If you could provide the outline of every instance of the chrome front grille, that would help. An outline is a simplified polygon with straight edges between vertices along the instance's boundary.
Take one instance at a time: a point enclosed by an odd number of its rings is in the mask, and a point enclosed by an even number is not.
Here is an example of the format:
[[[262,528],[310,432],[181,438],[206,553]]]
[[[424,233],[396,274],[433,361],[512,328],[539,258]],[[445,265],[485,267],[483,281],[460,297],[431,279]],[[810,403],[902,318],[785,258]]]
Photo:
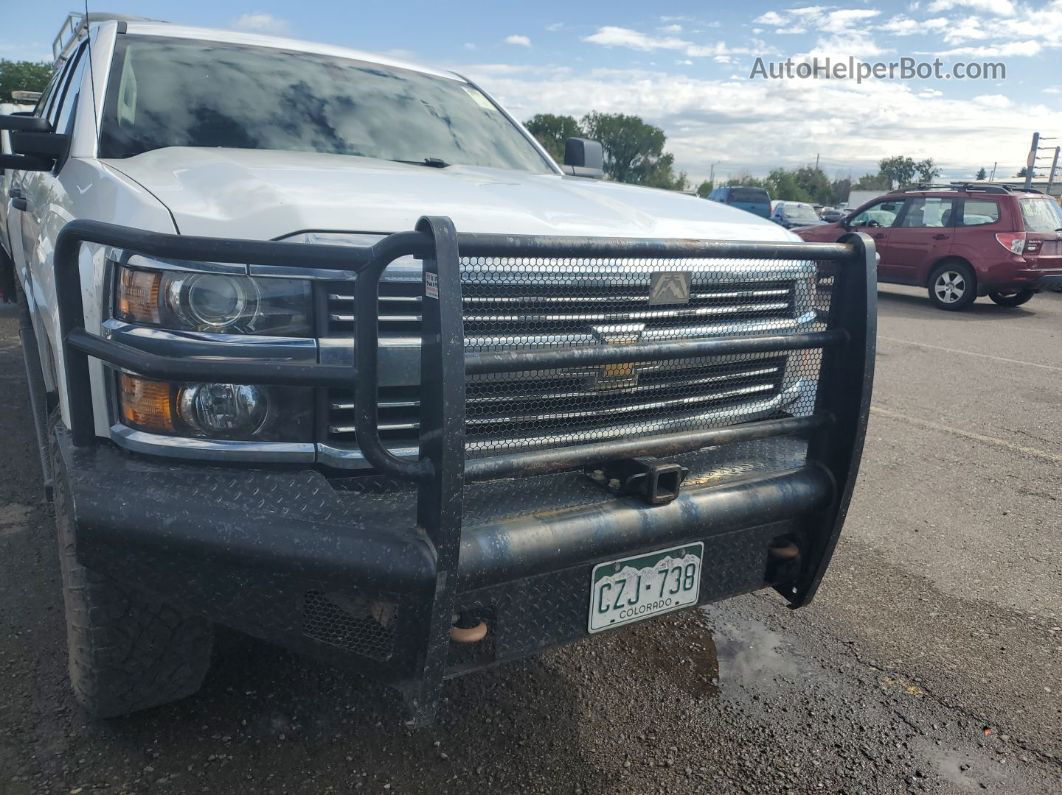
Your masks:
[[[750,358],[727,364],[714,364],[702,359],[655,363],[638,370],[639,382],[614,390],[596,390],[591,382],[597,375],[593,370],[566,370],[534,379],[508,379],[496,377],[472,377],[466,387],[466,446],[470,455],[487,453],[495,449],[527,449],[597,439],[617,438],[639,432],[678,430],[695,427],[710,416],[720,416],[737,405],[769,414],[779,394],[785,370],[785,357]],[[412,387],[382,387],[379,392],[379,429],[384,442],[399,447],[415,446],[419,427],[419,402]],[[331,444],[355,445],[352,392],[333,390],[329,397],[328,438]],[[589,393],[593,395],[592,405],[582,405]]]
[[[715,263],[711,261],[601,262],[545,260],[524,261],[462,260],[464,323],[467,351],[523,349],[726,336],[730,334],[777,334],[809,329],[819,321],[813,305],[814,263]],[[477,376],[468,379],[466,401],[466,449],[471,456],[721,425],[810,410],[806,379],[817,371],[816,355],[803,352],[670,361]],[[379,301],[381,345],[419,335],[423,285],[407,276],[406,281],[381,281]],[[382,385],[378,394],[381,438],[391,447],[410,449],[418,443],[419,403],[417,386]],[[333,389],[328,396],[325,444],[338,449],[355,449],[353,394]],[[350,283],[327,286],[328,336],[349,337],[353,335],[354,305]],[[672,305],[649,304],[650,279],[654,271],[689,271],[689,302]],[[796,355],[802,357],[803,373],[795,372],[789,361]]]
[[[635,291],[625,285],[599,285],[588,295],[567,295],[556,289],[530,297],[524,285],[465,283],[463,300],[466,336],[473,347],[495,344],[505,345],[513,330],[519,329],[522,335],[538,332],[548,335],[583,336],[592,342],[590,324],[616,324],[643,323],[651,336],[666,338],[696,336],[707,327],[738,318],[749,320],[787,320],[794,316],[794,286],[792,279],[741,284],[693,286],[688,304],[681,307],[649,307],[646,290]],[[379,298],[379,327],[381,336],[398,333],[418,334],[421,318],[422,287],[419,282],[381,282]],[[329,334],[335,336],[353,333],[354,297],[349,284],[338,284],[328,291]]]

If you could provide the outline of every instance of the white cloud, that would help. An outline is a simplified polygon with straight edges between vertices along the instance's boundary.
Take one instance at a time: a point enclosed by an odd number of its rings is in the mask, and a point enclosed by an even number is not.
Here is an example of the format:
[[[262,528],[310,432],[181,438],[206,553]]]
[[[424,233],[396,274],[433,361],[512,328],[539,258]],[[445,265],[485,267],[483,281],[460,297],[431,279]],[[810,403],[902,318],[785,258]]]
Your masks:
[[[691,43],[676,37],[654,37],[631,29],[614,26],[600,27],[595,34],[584,37],[584,41],[605,46],[620,46],[645,51],[650,51],[656,49],[670,49],[683,50]]]
[[[780,26],[785,24],[786,19],[774,11],[769,11],[754,19],[752,23],[774,26]]]
[[[767,55],[773,52],[764,42],[754,41],[755,47],[732,47],[723,42],[708,44],[696,44],[688,40],[672,36],[654,36],[627,28],[612,26],[600,27],[594,34],[584,37],[583,41],[609,47],[624,47],[641,51],[672,50],[680,52],[691,58],[713,58],[718,62],[726,64],[733,55]]]
[[[956,48],[932,53],[940,57],[1003,57],[1034,56],[1042,52],[1043,47],[1039,42],[1032,40],[1018,42],[1010,42],[981,46]]]
[[[505,37],[504,41],[508,44],[513,45],[527,47],[531,47],[531,40],[527,35],[512,34]]]
[[[927,10],[932,13],[952,10],[958,8],[967,8],[1003,16],[1009,16],[1015,14],[1015,5],[1009,0],[933,0],[927,5]]]
[[[672,34],[677,33],[681,33],[683,29],[681,25],[673,23],[658,28],[659,32]]]
[[[880,15],[880,10],[874,9],[842,9],[831,11],[819,18],[818,27],[825,32],[839,33],[867,23],[872,19]]]
[[[802,34],[812,30],[821,34],[810,52],[796,57],[801,58],[811,55],[871,57],[885,54],[893,50],[877,45],[871,34],[883,26],[877,18],[881,15],[881,10],[873,8],[841,8],[815,5],[767,12],[754,19],[752,23],[772,26],[776,34]]]
[[[936,53],[996,57],[1037,55],[1045,50],[1062,47],[1062,0],[1048,0],[1039,6],[1014,3],[1009,0],[933,0],[928,7],[931,12],[962,11],[965,15],[946,18],[946,23],[942,25],[934,19],[924,20],[923,24],[933,22],[944,43],[955,49]],[[895,19],[896,25],[892,32],[904,35],[900,28],[901,22]]]
[[[464,49],[469,51],[473,51],[477,49],[477,45],[471,42],[467,42],[462,45]]]
[[[233,27],[238,29],[263,33],[279,34],[288,32],[290,28],[288,21],[265,12],[254,12],[243,14],[233,22]]]
[[[946,17],[936,17],[918,20],[907,16],[900,15],[889,20],[880,26],[880,30],[898,36],[907,36],[921,34],[938,33],[948,29],[952,24]]]
[[[1010,98],[1004,95],[995,94],[993,95],[979,95],[973,98],[973,102],[977,103],[983,106],[990,107],[996,109],[1003,109],[1011,107],[1013,103]]]
[[[561,30],[565,27],[564,23],[560,22],[557,22],[546,25],[545,30],[551,32],[556,32]]]
[[[982,41],[991,37],[993,33],[998,34],[1003,33],[997,27],[990,31],[985,29],[980,17],[966,17],[961,19],[952,20],[943,33],[944,43],[951,44],[973,41]]]

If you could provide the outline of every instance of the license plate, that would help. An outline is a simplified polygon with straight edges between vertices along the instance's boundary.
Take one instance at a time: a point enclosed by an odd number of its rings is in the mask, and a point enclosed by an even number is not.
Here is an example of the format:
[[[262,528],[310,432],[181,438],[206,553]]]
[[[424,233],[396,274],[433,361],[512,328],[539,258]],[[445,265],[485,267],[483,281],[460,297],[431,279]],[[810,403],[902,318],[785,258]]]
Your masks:
[[[589,632],[594,633],[693,605],[698,602],[704,544],[699,542],[601,564],[594,567],[591,578]]]

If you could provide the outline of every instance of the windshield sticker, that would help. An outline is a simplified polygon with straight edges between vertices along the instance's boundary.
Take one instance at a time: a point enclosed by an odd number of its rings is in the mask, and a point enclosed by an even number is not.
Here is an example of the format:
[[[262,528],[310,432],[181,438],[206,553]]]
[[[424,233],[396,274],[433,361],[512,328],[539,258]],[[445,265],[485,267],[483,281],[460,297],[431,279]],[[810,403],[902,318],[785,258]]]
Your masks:
[[[430,271],[424,271],[424,293],[427,298],[439,299],[438,274]]]

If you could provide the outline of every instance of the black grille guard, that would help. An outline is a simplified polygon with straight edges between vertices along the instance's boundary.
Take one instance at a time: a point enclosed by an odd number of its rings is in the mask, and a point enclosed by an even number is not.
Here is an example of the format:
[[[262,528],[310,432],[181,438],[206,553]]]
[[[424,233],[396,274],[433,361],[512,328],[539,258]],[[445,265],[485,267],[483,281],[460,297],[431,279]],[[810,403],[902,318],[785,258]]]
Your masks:
[[[761,517],[765,523],[791,502],[805,512],[810,546],[798,582],[784,594],[794,607],[807,603],[817,590],[841,531],[856,478],[870,406],[876,335],[876,259],[872,241],[863,234],[849,234],[839,243],[749,242],[459,234],[448,217],[423,217],[413,231],[393,234],[368,247],[235,240],[159,234],[90,220],[71,221],[59,232],[54,255],[67,409],[73,446],[96,445],[88,357],[153,378],[354,388],[356,438],[365,457],[379,472],[417,484],[417,523],[429,542],[435,565],[435,586],[427,612],[414,692],[407,694],[416,721],[431,720],[440,693],[459,578],[488,583],[514,571],[527,575],[565,562],[556,554],[558,539],[576,539],[577,520],[570,517],[529,524],[520,544],[511,544],[512,527],[489,526],[474,539],[462,536],[462,498],[466,481],[524,477],[565,471],[617,459],[667,455],[776,436],[797,435],[808,439],[807,465],[788,478],[763,478],[747,488],[730,488],[725,505],[695,497],[640,512],[594,527],[602,551],[667,540],[684,521],[711,522],[712,510]],[[600,258],[815,260],[833,267],[832,293],[824,331],[575,347],[537,351],[465,351],[460,256]],[[822,357],[814,410],[811,416],[764,420],[688,433],[670,433],[465,459],[465,375],[588,365],[786,351],[821,348]],[[340,270],[356,273],[355,366],[245,360],[196,360],[147,352],[86,332],[78,262],[82,243],[112,246],[169,259]],[[381,274],[391,262],[407,255],[423,260],[425,287],[422,315],[419,460],[399,459],[388,450],[378,432],[378,291]]]

